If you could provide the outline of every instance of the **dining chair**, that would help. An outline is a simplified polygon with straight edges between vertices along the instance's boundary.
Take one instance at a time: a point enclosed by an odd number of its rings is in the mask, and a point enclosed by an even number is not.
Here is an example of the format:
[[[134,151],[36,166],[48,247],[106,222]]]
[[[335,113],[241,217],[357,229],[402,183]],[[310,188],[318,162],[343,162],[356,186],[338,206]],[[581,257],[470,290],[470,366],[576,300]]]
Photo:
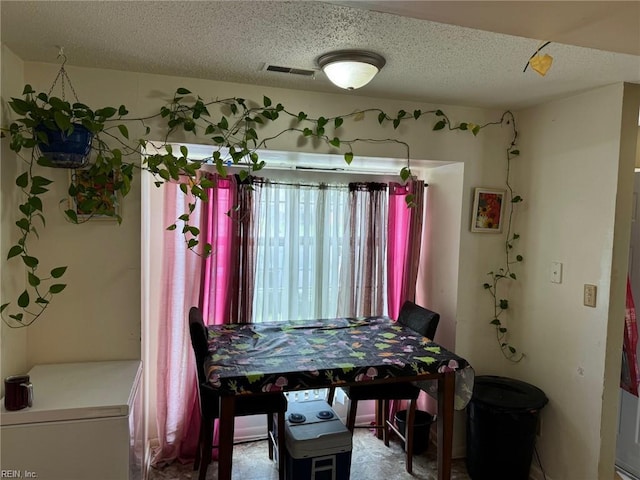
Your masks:
[[[413,431],[417,399],[422,389],[410,382],[389,384],[382,384],[341,387],[347,398],[347,415],[346,426],[353,433],[356,418],[358,401],[367,400],[376,400],[376,424],[366,426],[377,429],[377,437],[383,439],[386,446],[389,446],[389,430],[393,430],[405,445],[406,457],[406,469],[408,473],[412,473],[413,441]],[[441,315],[407,300],[401,308],[398,318],[398,323],[430,339],[434,338],[439,321]],[[391,400],[409,400],[405,432],[401,432],[389,418],[389,405]],[[328,403],[332,404],[335,393],[335,387],[331,387],[327,396]]]
[[[198,447],[194,464],[194,470],[199,470],[199,480],[205,480],[208,466],[211,462],[213,445],[214,422],[219,416],[219,395],[207,382],[204,366],[209,351],[208,342],[208,333],[204,323],[201,311],[196,307],[192,307],[189,312],[189,328],[191,341],[195,356],[201,417]],[[235,416],[267,415],[269,454],[269,458],[273,460],[274,445],[277,449],[278,473],[279,480],[285,480],[285,416],[287,408],[287,399],[283,393],[270,393],[261,395],[237,395],[235,401]],[[277,435],[274,431],[274,414],[277,420]],[[231,461],[231,459],[219,459],[218,461]]]

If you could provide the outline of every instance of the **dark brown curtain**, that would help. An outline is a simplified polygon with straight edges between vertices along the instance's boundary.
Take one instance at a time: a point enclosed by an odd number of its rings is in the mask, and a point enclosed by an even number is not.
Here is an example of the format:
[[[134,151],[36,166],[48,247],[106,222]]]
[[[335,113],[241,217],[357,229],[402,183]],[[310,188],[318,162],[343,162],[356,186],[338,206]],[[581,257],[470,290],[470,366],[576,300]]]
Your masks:
[[[345,237],[345,245],[340,273],[340,290],[338,304],[338,316],[371,316],[384,314],[384,282],[386,275],[386,266],[385,262],[387,234],[387,185],[382,183],[366,182],[366,183],[349,183],[349,204],[348,227]]]

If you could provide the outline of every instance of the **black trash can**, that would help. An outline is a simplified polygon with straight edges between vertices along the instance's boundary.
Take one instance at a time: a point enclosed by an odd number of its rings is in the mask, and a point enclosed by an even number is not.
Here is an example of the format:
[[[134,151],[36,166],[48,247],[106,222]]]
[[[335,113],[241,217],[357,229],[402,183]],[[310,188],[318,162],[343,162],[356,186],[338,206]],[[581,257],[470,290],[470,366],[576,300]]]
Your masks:
[[[415,413],[413,435],[413,451],[414,455],[423,453],[428,449],[430,428],[434,420],[433,416],[427,412],[416,409]],[[406,426],[407,410],[401,410],[395,413],[395,422],[398,428],[398,430],[406,436]],[[404,442],[402,443],[402,448],[405,449]]]
[[[543,391],[533,385],[514,379],[496,376],[480,376],[475,378],[472,398],[467,407],[467,449],[466,466],[471,480],[528,480],[537,431],[539,411],[549,402]]]

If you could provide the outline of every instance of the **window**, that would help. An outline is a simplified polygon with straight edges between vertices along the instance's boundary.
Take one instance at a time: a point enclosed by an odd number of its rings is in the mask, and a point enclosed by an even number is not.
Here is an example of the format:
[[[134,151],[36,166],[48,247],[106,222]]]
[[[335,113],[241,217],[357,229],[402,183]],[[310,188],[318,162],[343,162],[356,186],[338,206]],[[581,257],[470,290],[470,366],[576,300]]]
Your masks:
[[[332,318],[337,316],[339,277],[348,208],[349,193],[347,185],[273,183],[268,181],[258,185],[256,193],[259,213],[256,238],[257,252],[253,313],[253,322],[295,319]]]

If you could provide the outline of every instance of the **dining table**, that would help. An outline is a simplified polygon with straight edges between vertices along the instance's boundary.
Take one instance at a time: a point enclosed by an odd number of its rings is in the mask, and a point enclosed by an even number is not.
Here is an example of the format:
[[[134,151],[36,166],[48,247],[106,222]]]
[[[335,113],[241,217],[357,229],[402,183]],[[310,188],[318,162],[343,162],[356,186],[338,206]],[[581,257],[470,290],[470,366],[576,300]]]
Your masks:
[[[262,323],[211,325],[207,327],[209,352],[205,365],[208,384],[220,394],[218,480],[231,480],[234,427],[235,399],[240,395],[255,395],[258,402],[259,396],[276,392],[294,391],[367,384],[378,384],[399,382],[431,380],[437,387],[437,458],[438,480],[451,480],[454,402],[457,388],[456,377],[470,367],[466,360],[429,339],[385,316],[362,317],[287,321]],[[464,392],[471,389],[462,382],[458,382]]]

